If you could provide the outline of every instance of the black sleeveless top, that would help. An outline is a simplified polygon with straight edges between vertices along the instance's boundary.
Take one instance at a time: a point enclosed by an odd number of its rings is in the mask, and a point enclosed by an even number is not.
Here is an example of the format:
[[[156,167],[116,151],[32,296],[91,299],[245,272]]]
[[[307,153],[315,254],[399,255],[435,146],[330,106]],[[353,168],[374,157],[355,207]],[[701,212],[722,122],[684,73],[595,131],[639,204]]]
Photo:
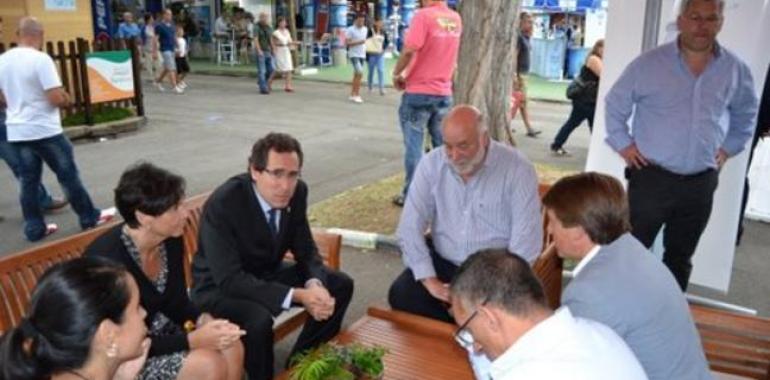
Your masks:
[[[584,88],[582,96],[574,100],[584,103],[596,104],[598,90],[598,86],[600,78],[585,64],[584,64],[581,69],[579,76],[584,84]]]

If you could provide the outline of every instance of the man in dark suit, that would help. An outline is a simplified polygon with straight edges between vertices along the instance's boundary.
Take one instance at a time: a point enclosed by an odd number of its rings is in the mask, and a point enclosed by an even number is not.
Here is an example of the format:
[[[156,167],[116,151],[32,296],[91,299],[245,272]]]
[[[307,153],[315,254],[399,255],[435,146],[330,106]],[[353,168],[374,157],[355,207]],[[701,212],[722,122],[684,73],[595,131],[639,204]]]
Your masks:
[[[288,134],[270,133],[254,144],[249,162],[248,172],[231,178],[213,192],[205,206],[201,220],[199,248],[193,263],[194,286],[192,292],[193,300],[203,309],[218,317],[228,319],[247,331],[243,339],[246,348],[245,365],[250,380],[268,380],[273,378],[273,318],[293,305],[302,305],[311,314],[293,348],[292,354],[309,349],[332,338],[338,333],[353,292],[353,280],[345,274],[325,268],[313,240],[306,214],[308,188],[300,178],[303,156],[299,142]],[[287,265],[283,260],[286,251],[292,251],[297,264]]]

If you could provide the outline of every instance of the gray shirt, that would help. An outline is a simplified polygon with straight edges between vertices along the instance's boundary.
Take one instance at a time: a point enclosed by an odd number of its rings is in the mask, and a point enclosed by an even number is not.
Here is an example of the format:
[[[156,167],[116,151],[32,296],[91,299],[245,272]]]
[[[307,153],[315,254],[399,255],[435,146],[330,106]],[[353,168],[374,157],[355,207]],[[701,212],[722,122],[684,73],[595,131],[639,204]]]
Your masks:
[[[562,299],[563,305],[569,307],[575,316],[595,320],[608,326],[624,339],[641,363],[650,380],[699,380],[712,379],[697,331],[691,316],[687,302],[670,271],[635,238],[627,233],[605,246],[585,265],[566,288]]]
[[[435,248],[440,255],[456,265],[460,265],[467,257],[481,249],[503,248],[519,255],[532,264],[542,249],[542,219],[537,176],[533,166],[518,150],[495,141],[491,141],[482,167],[466,184],[454,170],[443,147],[435,149],[421,159],[415,172],[397,231],[405,265],[413,271],[416,280],[437,276],[425,240],[425,234],[429,228]]]

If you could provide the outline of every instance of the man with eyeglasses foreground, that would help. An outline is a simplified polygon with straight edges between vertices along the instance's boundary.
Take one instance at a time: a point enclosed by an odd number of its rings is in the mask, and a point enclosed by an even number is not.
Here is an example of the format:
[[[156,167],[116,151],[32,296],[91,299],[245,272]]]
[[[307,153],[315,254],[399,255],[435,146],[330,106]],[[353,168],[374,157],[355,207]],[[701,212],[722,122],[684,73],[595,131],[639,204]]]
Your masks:
[[[255,143],[249,159],[248,172],[232,177],[214,191],[207,201],[202,214],[198,250],[193,263],[193,301],[202,309],[219,318],[225,318],[241,326],[248,334],[242,338],[245,346],[245,366],[250,380],[268,380],[273,378],[273,318],[294,305],[301,305],[311,314],[292,350],[292,354],[312,348],[331,339],[338,333],[353,292],[353,280],[345,274],[325,268],[313,239],[306,214],[308,187],[299,177],[304,157],[299,142],[288,134],[270,133]],[[292,251],[296,264],[288,264],[282,260],[287,251]]]
[[[483,352],[492,361],[491,374],[493,380],[561,379],[584,380],[647,380],[646,376],[640,364],[620,337],[607,327],[597,322],[574,317],[566,306],[553,312],[547,305],[542,287],[527,263],[521,258],[504,250],[496,249],[481,251],[471,256],[463,263],[451,285],[453,315],[460,326],[455,335],[457,342],[465,348]]]

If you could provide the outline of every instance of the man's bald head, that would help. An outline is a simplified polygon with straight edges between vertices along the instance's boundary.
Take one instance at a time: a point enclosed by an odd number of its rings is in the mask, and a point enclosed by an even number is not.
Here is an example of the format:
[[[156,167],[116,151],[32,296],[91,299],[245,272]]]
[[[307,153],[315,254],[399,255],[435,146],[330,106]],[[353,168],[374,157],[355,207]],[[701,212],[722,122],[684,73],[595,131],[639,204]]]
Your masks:
[[[445,152],[456,172],[466,179],[473,175],[480,167],[485,157],[489,140],[483,114],[475,107],[468,105],[457,105],[444,118],[442,131]]]
[[[43,25],[34,17],[24,17],[19,21],[18,34],[19,37],[38,37],[42,36],[43,32]]]
[[[471,105],[458,105],[451,109],[445,117],[443,121],[443,129],[453,128],[475,128],[478,133],[482,133],[486,131],[486,127],[484,124],[484,119],[483,115],[479,109]]]

